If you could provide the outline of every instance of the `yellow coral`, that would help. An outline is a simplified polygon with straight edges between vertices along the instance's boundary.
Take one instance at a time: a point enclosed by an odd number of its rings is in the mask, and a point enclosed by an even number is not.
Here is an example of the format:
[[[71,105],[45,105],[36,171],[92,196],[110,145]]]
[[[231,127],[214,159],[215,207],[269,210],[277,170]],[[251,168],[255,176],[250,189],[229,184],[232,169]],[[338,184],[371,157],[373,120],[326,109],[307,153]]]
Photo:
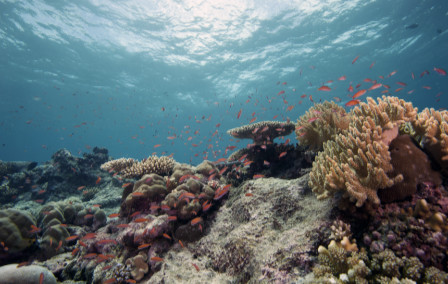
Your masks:
[[[360,207],[367,201],[376,205],[380,203],[377,193],[377,189],[389,187],[403,179],[401,175],[389,178],[386,174],[392,170],[390,154],[388,150],[388,144],[398,133],[398,126],[404,122],[416,120],[417,110],[411,104],[397,98],[382,96],[377,103],[371,98],[367,98],[367,103],[362,103],[351,112],[351,120],[348,130],[339,134],[332,140],[325,142],[323,146],[324,150],[320,152],[313,163],[309,184],[312,189],[317,195],[318,199],[326,198],[340,191],[344,191],[344,197],[356,202],[356,206]]]
[[[322,150],[323,144],[326,141],[334,138],[334,136],[348,128],[350,121],[350,116],[346,113],[345,109],[333,102],[324,101],[324,103],[315,105],[308,110],[305,114],[298,119],[296,126],[296,137],[301,145],[308,146],[313,150]]]

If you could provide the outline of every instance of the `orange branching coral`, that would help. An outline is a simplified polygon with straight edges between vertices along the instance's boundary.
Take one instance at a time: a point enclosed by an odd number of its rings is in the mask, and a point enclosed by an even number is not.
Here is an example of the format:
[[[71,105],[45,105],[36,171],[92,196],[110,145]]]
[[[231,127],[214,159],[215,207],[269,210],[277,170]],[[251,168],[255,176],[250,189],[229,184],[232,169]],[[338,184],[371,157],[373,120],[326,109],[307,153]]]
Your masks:
[[[120,173],[123,177],[128,178],[140,177],[146,174],[154,173],[163,175],[171,172],[176,162],[173,159],[166,156],[159,157],[155,156],[151,156],[146,159],[140,162],[136,161],[133,159],[127,159],[123,158],[115,160],[109,161],[101,165],[101,169],[109,171],[114,171]]]
[[[315,105],[308,110],[305,114],[298,119],[296,126],[296,134],[297,139],[301,145],[308,146],[313,150],[322,150],[323,143],[331,139],[335,139],[335,136],[348,128],[350,121],[350,116],[346,113],[345,109],[333,102],[324,101],[324,103]]]
[[[377,189],[389,187],[403,180],[403,175],[390,177],[386,174],[392,170],[390,154],[388,148],[390,141],[398,135],[398,126],[405,122],[414,120],[417,114],[417,109],[412,107],[412,104],[394,97],[383,97],[377,103],[371,98],[367,98],[367,103],[362,103],[351,112],[351,120],[348,130],[338,134],[335,138],[324,143],[322,152],[320,152],[313,163],[309,185],[317,195],[318,199],[326,198],[340,191],[344,193],[344,197],[356,202],[356,206],[361,207],[366,201],[378,206],[380,202],[377,193]]]

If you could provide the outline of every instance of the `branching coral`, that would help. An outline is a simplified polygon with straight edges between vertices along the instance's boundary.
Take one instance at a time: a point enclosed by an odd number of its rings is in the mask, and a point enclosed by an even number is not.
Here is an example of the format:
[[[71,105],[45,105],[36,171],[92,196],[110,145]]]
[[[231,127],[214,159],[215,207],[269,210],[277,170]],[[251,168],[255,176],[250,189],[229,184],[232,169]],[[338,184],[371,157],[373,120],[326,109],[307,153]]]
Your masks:
[[[345,109],[333,102],[326,101],[321,104],[316,104],[312,107],[302,116],[298,119],[295,132],[297,136],[296,136],[301,145],[308,146],[313,150],[322,150],[323,143],[335,137],[335,136],[348,128],[350,121],[350,116],[346,113]]]
[[[159,157],[155,156],[150,156],[147,158],[140,162],[133,159],[128,159],[122,158],[115,160],[110,161],[105,163],[101,165],[101,169],[108,171],[114,171],[120,173],[123,177],[128,178],[140,177],[146,174],[154,173],[159,174],[169,174],[173,169],[175,162],[173,159],[166,156]]]
[[[416,119],[417,109],[412,108],[412,104],[394,97],[384,97],[378,99],[378,104],[371,98],[367,98],[368,103],[363,103],[352,111],[352,118],[348,130],[336,136],[334,140],[330,140],[324,143],[324,150],[320,152],[314,161],[309,184],[320,199],[328,197],[340,191],[344,191],[344,197],[356,202],[356,206],[360,207],[367,201],[375,205],[380,203],[377,193],[377,189],[389,187],[403,180],[403,175],[390,177],[386,174],[392,170],[390,154],[388,148],[389,142],[398,135],[398,126],[402,123]]]

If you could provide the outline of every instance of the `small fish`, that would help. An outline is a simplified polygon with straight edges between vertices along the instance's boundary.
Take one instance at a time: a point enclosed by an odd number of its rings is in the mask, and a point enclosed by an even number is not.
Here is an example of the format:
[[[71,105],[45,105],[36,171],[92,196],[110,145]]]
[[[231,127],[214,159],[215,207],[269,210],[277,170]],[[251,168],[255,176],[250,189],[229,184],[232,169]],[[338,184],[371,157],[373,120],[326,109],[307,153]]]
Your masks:
[[[168,234],[164,233],[163,232],[163,237],[167,238],[167,239],[171,240],[171,238]]]
[[[126,228],[130,226],[129,224],[120,224],[115,226],[117,227],[115,228]]]
[[[246,193],[245,196],[247,197],[251,197],[254,195],[251,193]]]
[[[152,245],[149,243],[145,243],[141,245],[139,247],[138,245],[138,250],[144,249],[149,247]]]
[[[141,211],[137,211],[130,215],[131,218],[135,217],[140,214],[141,214]]]
[[[281,95],[285,93],[285,91],[283,90],[281,91],[276,95]]]
[[[73,235],[71,236],[66,238],[65,240],[68,242],[74,240],[75,240],[79,237],[77,235]]]
[[[434,66],[434,71],[435,71],[439,74],[443,76],[446,76],[447,74],[447,72],[443,69],[435,67]]]
[[[346,80],[346,76],[345,75],[340,77],[337,79],[340,81]]]
[[[191,225],[195,225],[203,221],[204,220],[200,217],[197,217],[191,220]]]
[[[285,151],[279,154],[279,158],[285,157],[284,156],[288,153]]]
[[[397,84],[403,86],[407,86],[407,84],[403,82],[396,82]]]
[[[96,233],[88,233],[80,239],[85,240],[96,238],[94,237],[96,237]]]
[[[239,119],[241,115],[242,111],[242,109],[240,109],[237,115],[237,119]]]
[[[145,195],[144,194],[143,192],[134,192],[133,191],[132,196],[136,197],[140,197]]]
[[[101,283],[104,284],[112,284],[117,282],[117,279],[115,278],[110,278]]]
[[[151,257],[150,260],[152,261],[159,262],[163,262],[164,261],[163,258],[162,258],[155,256],[153,257]]]
[[[331,91],[331,88],[327,86],[323,85],[325,86],[321,86],[319,89],[318,87],[318,91]]]
[[[349,101],[344,105],[348,107],[350,106],[354,106],[360,103],[360,100],[351,100]]]
[[[377,89],[383,86],[382,85],[381,83],[377,83],[373,85],[368,89],[369,91]]]
[[[98,176],[96,181],[95,184],[99,184],[101,180],[101,178],[102,177]]]
[[[147,218],[138,218],[132,221],[136,223],[141,223],[151,221]]]
[[[311,123],[317,120],[318,119],[320,118],[318,117],[313,117],[307,120],[309,121],[306,122]]]
[[[152,147],[156,148],[161,147],[163,145],[159,144],[157,144]]]
[[[39,284],[43,284],[44,278],[44,274],[42,271],[40,274],[39,280]]]
[[[254,122],[255,120],[256,122],[257,117],[253,117],[249,122],[249,124]]]
[[[357,56],[353,59],[352,64],[353,64],[358,60],[359,56]]]
[[[114,213],[112,214],[111,214],[107,217],[111,218],[115,218],[119,217],[119,213]]]
[[[257,174],[253,176],[253,179],[263,178],[266,176],[261,174]]]
[[[194,263],[192,263],[192,264],[195,268],[198,273],[200,270],[198,266]]]
[[[364,89],[363,89],[361,90],[360,90],[354,94],[352,98],[354,99],[359,97],[363,95],[368,91]]]
[[[286,110],[286,111],[290,111],[296,106],[292,105],[290,106],[288,106]]]

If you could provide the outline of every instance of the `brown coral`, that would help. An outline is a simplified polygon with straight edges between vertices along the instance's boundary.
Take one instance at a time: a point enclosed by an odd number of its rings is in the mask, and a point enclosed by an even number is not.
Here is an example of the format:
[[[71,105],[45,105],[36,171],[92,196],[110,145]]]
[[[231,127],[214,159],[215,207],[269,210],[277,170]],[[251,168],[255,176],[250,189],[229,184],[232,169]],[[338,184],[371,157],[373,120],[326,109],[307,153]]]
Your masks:
[[[140,177],[146,174],[154,173],[162,175],[169,174],[173,169],[175,162],[172,158],[165,156],[160,157],[156,156],[150,156],[147,158],[140,162],[136,161],[133,159],[128,159],[122,158],[104,163],[101,167],[101,169],[109,171],[114,171],[120,173],[123,177],[127,178],[131,178]]]
[[[322,150],[323,143],[335,137],[335,136],[348,128],[350,121],[350,116],[346,113],[345,109],[333,102],[326,101],[321,104],[316,104],[312,107],[303,115],[298,119],[295,132],[297,139],[301,145],[308,146],[312,150]]]
[[[250,124],[228,130],[227,133],[232,136],[239,139],[252,139],[256,145],[266,144],[270,144],[276,137],[289,135],[295,129],[295,124],[291,122],[267,121],[264,121],[256,123]]]
[[[390,154],[388,150],[388,144],[398,133],[398,126],[402,123],[414,120],[418,111],[411,104],[394,97],[381,97],[377,103],[371,98],[367,98],[367,103],[362,103],[352,111],[352,118],[348,130],[336,136],[334,140],[330,140],[324,143],[324,150],[320,152],[314,161],[309,184],[320,199],[328,197],[339,191],[344,191],[344,197],[356,202],[356,206],[360,207],[367,201],[375,205],[380,203],[377,193],[378,188],[385,188],[403,180],[403,176],[399,175],[390,177],[386,174],[392,170]]]
[[[126,261],[126,265],[128,265],[132,267],[131,276],[132,274],[133,279],[137,281],[141,280],[144,276],[149,270],[149,267],[147,263],[146,264],[147,256],[144,254],[139,254],[132,258],[128,258]]]

